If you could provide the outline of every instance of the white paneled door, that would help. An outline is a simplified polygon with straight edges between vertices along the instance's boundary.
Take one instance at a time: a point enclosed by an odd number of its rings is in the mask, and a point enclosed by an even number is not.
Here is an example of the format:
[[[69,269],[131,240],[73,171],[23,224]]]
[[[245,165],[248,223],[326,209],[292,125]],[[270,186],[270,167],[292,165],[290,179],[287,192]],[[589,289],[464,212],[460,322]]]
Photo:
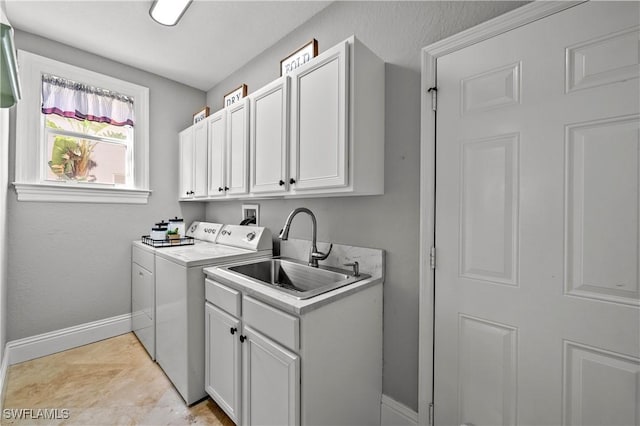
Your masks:
[[[639,425],[640,416],[639,164],[640,160],[639,123],[639,2],[588,2],[438,58],[437,62],[436,207],[435,344],[434,393],[436,425]]]

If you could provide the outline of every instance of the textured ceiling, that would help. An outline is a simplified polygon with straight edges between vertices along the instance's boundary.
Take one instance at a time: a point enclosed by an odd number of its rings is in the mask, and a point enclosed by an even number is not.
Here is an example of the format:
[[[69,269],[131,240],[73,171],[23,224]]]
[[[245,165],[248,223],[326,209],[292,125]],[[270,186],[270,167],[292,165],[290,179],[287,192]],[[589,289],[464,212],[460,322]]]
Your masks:
[[[115,0],[52,0],[44,1],[22,0],[4,0],[6,15],[15,28],[72,46],[135,67],[154,73],[205,91],[212,87],[331,3],[327,1],[229,1],[195,0],[175,27],[165,27],[154,22],[148,15],[152,0],[119,1]]]

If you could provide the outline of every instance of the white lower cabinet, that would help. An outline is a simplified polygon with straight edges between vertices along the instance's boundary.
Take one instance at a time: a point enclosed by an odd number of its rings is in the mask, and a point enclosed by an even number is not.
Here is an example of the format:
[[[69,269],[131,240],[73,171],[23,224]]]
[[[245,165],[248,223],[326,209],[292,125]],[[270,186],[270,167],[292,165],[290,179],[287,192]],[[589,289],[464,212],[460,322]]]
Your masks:
[[[223,306],[231,306],[235,314],[235,301],[229,304],[224,301],[241,297],[240,293],[216,283],[207,282],[215,287],[216,294],[210,298],[211,292],[207,290],[208,301],[205,306],[205,390],[236,424],[251,425],[299,425],[299,404],[300,368],[299,356],[249,326],[244,322],[211,303],[211,299]],[[283,315],[286,320],[298,321],[297,319],[274,309],[267,314]],[[254,301],[244,298],[245,305]]]
[[[299,425],[300,356],[291,352],[247,326],[243,330],[244,343],[242,348],[243,352],[243,425]]]
[[[206,303],[205,308],[206,325],[205,342],[205,390],[237,425],[281,425],[380,424],[380,407],[382,380],[382,285],[378,284],[301,314],[286,312],[258,299],[255,293],[250,296],[237,289],[208,278],[205,282]]]
[[[210,396],[218,403],[234,422],[238,425],[240,418],[240,409],[241,387],[241,343],[239,339],[241,327],[240,321],[209,303],[205,304],[205,334],[206,338],[205,389]]]

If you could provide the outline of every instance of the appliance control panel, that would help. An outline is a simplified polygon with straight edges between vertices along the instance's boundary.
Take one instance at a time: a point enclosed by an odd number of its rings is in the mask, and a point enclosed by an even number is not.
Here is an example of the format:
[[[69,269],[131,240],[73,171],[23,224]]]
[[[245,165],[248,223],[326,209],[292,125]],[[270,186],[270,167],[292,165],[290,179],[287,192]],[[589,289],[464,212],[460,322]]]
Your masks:
[[[218,236],[217,243],[220,244],[257,251],[262,250],[272,249],[273,244],[270,230],[264,227],[233,225],[224,225]]]
[[[213,223],[206,222],[194,221],[191,225],[186,231],[186,235],[194,238],[200,240],[211,242],[215,242],[219,237],[221,230],[224,226],[223,224]]]

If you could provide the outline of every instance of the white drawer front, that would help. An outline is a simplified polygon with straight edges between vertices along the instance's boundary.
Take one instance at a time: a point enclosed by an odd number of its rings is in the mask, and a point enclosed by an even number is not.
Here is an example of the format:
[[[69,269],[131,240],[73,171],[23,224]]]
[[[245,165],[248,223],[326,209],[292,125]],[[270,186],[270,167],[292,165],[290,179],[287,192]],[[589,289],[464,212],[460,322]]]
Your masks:
[[[155,268],[155,256],[153,252],[147,251],[138,247],[134,245],[132,248],[132,262],[136,263],[150,272],[153,273]]]
[[[241,316],[241,309],[240,305],[241,301],[241,296],[240,292],[206,278],[205,283],[205,299],[228,313],[237,317]]]
[[[295,351],[299,351],[299,319],[252,298],[245,296],[243,298],[243,319],[246,324],[257,330],[286,347]]]

